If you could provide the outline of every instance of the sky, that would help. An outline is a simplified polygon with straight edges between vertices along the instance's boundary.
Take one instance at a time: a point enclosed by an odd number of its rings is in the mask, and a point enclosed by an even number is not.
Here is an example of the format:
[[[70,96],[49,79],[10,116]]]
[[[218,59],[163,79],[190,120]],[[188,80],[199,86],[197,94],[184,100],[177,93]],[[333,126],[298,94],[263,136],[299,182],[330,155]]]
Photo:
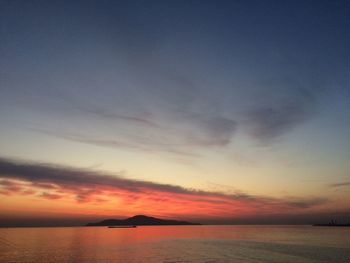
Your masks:
[[[0,0],[0,225],[58,225],[81,224],[90,220],[109,218],[123,218],[137,214],[145,214],[165,218],[193,220],[203,223],[311,223],[333,219],[350,223],[350,16],[350,2],[344,1],[102,1],[34,1]]]

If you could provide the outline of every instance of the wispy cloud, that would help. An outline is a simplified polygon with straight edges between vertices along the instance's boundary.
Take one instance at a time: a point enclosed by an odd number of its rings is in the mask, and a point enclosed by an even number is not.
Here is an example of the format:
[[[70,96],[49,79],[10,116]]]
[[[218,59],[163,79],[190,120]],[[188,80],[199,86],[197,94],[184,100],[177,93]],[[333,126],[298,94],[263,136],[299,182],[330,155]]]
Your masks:
[[[311,89],[293,79],[275,79],[262,84],[261,93],[254,101],[254,106],[246,112],[246,124],[248,128],[248,132],[254,137],[264,142],[268,142],[277,137],[286,133],[307,120],[311,117],[315,110],[316,104],[316,97],[319,90],[314,87]]]
[[[154,153],[160,152],[182,156],[194,157],[199,156],[199,150],[208,149],[215,147],[223,147],[228,145],[237,129],[237,123],[230,119],[216,116],[212,117],[193,113],[181,113],[180,125],[172,123],[167,126],[155,125],[150,122],[137,121],[146,125],[139,129],[133,129],[126,133],[116,133],[112,135],[98,135],[87,132],[89,131],[75,132],[63,131],[31,127],[30,130],[59,138],[72,141],[103,147],[124,149]],[[102,117],[102,122],[109,126],[112,125],[108,121]]]
[[[155,141],[149,138],[139,137],[134,137],[133,141],[130,140],[130,138],[117,140],[117,139],[96,138],[96,136],[65,132],[44,130],[42,129],[35,129],[31,128],[31,130],[66,140],[87,144],[92,145],[103,147],[123,149],[131,150],[142,151],[149,153],[153,153],[162,152],[184,156],[191,156],[193,157],[198,156],[194,153],[181,148],[186,145],[180,144],[168,143]]]
[[[350,181],[346,181],[346,182],[335,183],[328,185],[333,188],[342,187],[350,186]]]
[[[56,200],[62,198],[62,196],[60,195],[51,193],[43,192],[40,196],[40,197],[51,200]]]
[[[175,72],[174,70],[164,70],[157,64],[154,69],[141,69],[150,74],[140,74],[141,78],[137,83],[143,90],[128,91],[127,96],[130,100],[130,105],[124,101],[115,104],[112,98],[118,99],[119,94],[109,90],[110,98],[106,98],[102,101],[94,99],[66,90],[55,97],[60,108],[54,107],[48,111],[41,105],[37,106],[40,111],[58,116],[64,113],[63,119],[72,119],[69,123],[63,120],[63,124],[58,127],[54,124],[45,128],[45,124],[29,128],[43,133],[68,140],[105,147],[121,148],[154,152],[165,152],[178,155],[198,155],[198,152],[215,147],[224,147],[229,145],[237,129],[237,122],[216,110],[216,106],[207,106],[209,102],[201,98],[201,90],[187,74]],[[95,127],[93,131],[88,129],[78,131],[69,124],[76,119],[82,123],[88,123]]]
[[[61,95],[61,97],[64,101],[64,102],[69,104],[71,109],[86,115],[95,116],[96,118],[111,122],[111,121],[120,122],[127,122],[128,124],[132,124],[142,126],[156,127],[158,125],[152,120],[144,116],[140,116],[129,114],[130,115],[123,114],[119,114],[114,110],[109,108],[105,106],[102,106],[96,103],[91,102],[86,99],[79,98],[69,93],[69,96],[65,95]],[[143,113],[138,115],[144,115]]]
[[[179,186],[124,178],[120,176],[85,170],[46,164],[28,163],[5,159],[0,159],[0,194],[7,195],[24,193],[28,194],[30,189],[36,197],[52,200],[75,199],[78,203],[93,203],[116,202],[118,206],[127,211],[151,212],[166,215],[171,213],[199,215],[205,216],[228,216],[237,217],[248,214],[287,212],[296,213],[301,210],[310,209],[329,202],[326,198],[311,198],[307,199],[295,198],[275,198],[252,195],[238,191],[227,194],[220,192],[215,192],[184,188]]]
[[[196,114],[191,115],[187,118],[199,128],[195,133],[190,134],[187,138],[187,143],[192,146],[194,145],[201,146],[226,146],[230,143],[233,136],[237,129],[237,124],[235,121],[228,118],[216,116],[215,117],[203,116]]]

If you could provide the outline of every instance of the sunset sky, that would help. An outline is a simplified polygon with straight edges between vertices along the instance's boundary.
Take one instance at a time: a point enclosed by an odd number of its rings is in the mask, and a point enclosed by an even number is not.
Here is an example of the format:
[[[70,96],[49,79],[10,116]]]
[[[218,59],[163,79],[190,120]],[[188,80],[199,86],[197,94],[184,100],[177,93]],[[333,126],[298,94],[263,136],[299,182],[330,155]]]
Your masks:
[[[333,218],[350,221],[350,1],[84,1],[31,1],[0,0],[0,225],[22,225],[77,224],[103,218],[122,218],[139,214],[209,223],[312,223]]]

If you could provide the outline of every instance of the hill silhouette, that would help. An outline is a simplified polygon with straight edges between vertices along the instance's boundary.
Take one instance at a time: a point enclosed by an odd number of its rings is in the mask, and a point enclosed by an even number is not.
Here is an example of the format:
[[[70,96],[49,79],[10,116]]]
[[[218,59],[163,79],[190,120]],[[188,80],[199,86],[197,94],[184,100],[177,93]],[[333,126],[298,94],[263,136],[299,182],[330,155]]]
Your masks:
[[[91,223],[86,224],[86,226],[129,226],[133,225],[137,226],[156,225],[201,225],[198,223],[193,223],[184,221],[170,220],[156,218],[143,215],[135,215],[135,216],[125,219],[107,219],[99,222]]]

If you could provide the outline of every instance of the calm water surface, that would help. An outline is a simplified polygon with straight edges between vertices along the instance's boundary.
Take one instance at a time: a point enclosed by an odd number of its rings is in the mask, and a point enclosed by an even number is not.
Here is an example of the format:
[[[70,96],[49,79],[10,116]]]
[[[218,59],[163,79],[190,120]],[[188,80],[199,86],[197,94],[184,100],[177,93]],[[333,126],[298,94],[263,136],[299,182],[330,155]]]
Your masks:
[[[120,262],[124,263],[149,262],[222,262],[273,263],[277,262],[286,263],[326,262],[343,263],[350,263],[350,228],[338,228],[303,226],[148,226],[144,227],[125,229],[98,227],[44,228],[6,228],[0,229],[0,262],[31,262],[36,263],[51,262],[55,263],[72,262]]]

